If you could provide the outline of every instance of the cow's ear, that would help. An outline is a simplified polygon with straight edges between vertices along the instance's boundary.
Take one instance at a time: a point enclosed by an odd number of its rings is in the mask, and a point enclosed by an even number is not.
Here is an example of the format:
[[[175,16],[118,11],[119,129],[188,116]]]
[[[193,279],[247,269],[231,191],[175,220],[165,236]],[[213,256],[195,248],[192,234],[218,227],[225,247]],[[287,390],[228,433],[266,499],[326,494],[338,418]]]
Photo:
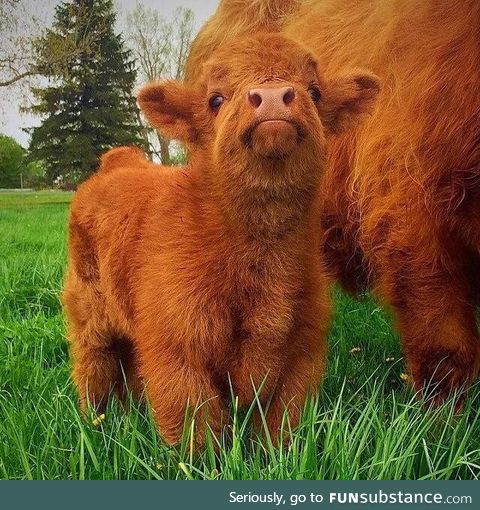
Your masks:
[[[186,143],[193,143],[198,139],[199,135],[197,127],[197,121],[195,113],[198,106],[198,100],[197,93],[193,88],[189,87],[178,81],[165,81],[163,82],[152,82],[141,89],[137,97],[138,104],[150,124],[161,132],[166,137]]]
[[[378,77],[369,71],[360,70],[356,70],[352,72],[327,82],[326,93],[321,108],[322,121],[327,130],[331,133],[339,133],[347,129],[356,123],[363,115],[372,113],[380,90],[380,82]]]

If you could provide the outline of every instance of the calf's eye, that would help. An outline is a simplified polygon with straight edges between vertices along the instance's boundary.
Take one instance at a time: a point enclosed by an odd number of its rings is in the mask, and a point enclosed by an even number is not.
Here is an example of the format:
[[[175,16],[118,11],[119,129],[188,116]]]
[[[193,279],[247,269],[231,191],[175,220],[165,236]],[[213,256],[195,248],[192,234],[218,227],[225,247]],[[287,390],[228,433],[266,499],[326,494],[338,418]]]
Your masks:
[[[218,111],[225,100],[223,96],[219,94],[214,94],[216,95],[211,96],[209,100],[209,106],[212,110],[212,111],[216,112]]]
[[[318,102],[321,98],[321,93],[318,87],[314,86],[310,86],[312,87],[309,87],[308,92],[311,98],[314,102]]]

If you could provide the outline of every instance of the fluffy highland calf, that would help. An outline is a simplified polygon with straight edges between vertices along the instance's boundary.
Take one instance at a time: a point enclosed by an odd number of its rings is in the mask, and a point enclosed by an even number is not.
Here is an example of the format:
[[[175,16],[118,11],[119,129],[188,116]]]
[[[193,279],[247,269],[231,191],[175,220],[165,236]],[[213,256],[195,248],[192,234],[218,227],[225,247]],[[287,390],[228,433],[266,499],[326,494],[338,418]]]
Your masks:
[[[99,171],[79,188],[72,205],[69,228],[69,264],[64,295],[73,357],[73,375],[84,408],[88,401],[101,410],[112,390],[123,397],[126,383],[135,393],[145,390],[160,431],[167,442],[176,443],[181,437],[186,411],[197,408],[196,442],[203,442],[206,421],[216,435],[227,420],[231,388],[242,406],[250,405],[259,389],[261,402],[268,403],[267,425],[276,436],[286,409],[294,426],[306,396],[316,392],[323,372],[326,330],[329,318],[327,279],[320,259],[319,184],[326,158],[328,136],[370,109],[378,92],[376,76],[358,71],[326,83],[314,58],[301,46],[279,35],[266,35],[241,40],[217,51],[194,88],[177,82],[151,83],[141,91],[137,100],[149,121],[169,137],[185,141],[192,156],[189,165],[178,170],[149,163],[138,149],[118,148],[104,155]]]
[[[480,1],[414,0],[352,2],[348,0],[222,0],[216,13],[197,37],[187,67],[188,81],[195,81],[201,61],[232,35],[239,36],[266,30],[280,32],[306,44],[320,59],[327,78],[346,65],[366,66],[381,78],[382,88],[375,114],[352,134],[340,136],[334,141],[321,189],[324,200],[321,224],[324,233],[322,243],[329,268],[348,290],[355,292],[370,285],[393,309],[408,363],[417,391],[430,384],[437,401],[442,401],[451,391],[467,387],[478,377],[480,365],[480,343],[476,315],[480,292]]]

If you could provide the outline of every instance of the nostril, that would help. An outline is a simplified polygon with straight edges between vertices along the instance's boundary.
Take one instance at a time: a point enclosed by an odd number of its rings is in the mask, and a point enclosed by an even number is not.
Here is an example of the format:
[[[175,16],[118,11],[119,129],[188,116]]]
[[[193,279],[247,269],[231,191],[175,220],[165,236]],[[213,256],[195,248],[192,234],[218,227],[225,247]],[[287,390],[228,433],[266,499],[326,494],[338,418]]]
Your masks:
[[[248,99],[250,103],[254,108],[258,108],[262,103],[262,99],[261,95],[257,92],[251,90],[248,94]]]
[[[283,101],[285,105],[289,105],[290,104],[294,101],[295,97],[295,91],[292,87],[288,87],[285,92],[283,96]]]

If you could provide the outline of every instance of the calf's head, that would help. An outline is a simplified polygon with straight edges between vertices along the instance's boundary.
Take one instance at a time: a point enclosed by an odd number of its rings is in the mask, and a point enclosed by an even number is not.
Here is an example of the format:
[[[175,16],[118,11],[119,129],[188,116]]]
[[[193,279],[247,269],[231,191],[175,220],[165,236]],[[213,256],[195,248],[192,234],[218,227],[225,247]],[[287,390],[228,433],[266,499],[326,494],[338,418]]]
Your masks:
[[[278,34],[264,34],[232,41],[218,50],[204,66],[201,77],[195,85],[188,85],[173,81],[150,83],[139,93],[138,100],[141,108],[151,124],[166,136],[186,143],[192,155],[198,153],[207,155],[215,162],[213,166],[218,178],[232,178],[242,175],[254,180],[263,179],[263,184],[284,179],[285,185],[295,185],[297,181],[319,179],[321,164],[325,157],[327,135],[344,130],[358,115],[371,109],[379,89],[377,77],[367,72],[357,71],[330,81],[325,80],[316,59],[306,48]]]

